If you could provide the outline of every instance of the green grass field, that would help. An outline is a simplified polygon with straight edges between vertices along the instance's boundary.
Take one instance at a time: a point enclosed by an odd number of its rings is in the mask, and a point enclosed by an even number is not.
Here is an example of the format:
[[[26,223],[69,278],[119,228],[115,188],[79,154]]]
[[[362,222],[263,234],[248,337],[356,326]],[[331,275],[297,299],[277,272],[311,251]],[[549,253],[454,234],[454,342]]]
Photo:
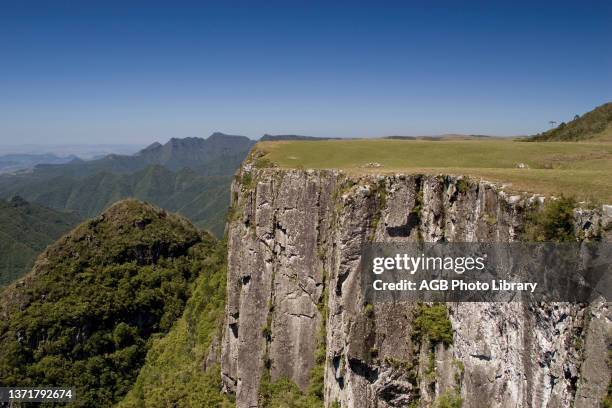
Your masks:
[[[261,142],[255,148],[265,153],[265,158],[282,168],[340,169],[349,173],[387,173],[391,172],[465,175],[505,184],[508,192],[529,192],[547,195],[565,195],[596,203],[612,203],[612,143],[605,141],[579,142],[552,142],[540,143],[517,141],[507,139],[490,140],[425,141],[371,139],[367,140]],[[380,163],[382,167],[368,167],[368,163]],[[519,163],[529,165],[526,169],[516,168]]]

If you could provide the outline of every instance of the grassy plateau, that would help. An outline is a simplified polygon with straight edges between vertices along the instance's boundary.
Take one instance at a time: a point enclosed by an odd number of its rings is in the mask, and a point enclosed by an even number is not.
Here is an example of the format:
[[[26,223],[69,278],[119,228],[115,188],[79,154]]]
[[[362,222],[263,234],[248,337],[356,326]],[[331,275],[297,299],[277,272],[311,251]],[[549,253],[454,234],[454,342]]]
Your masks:
[[[414,140],[363,139],[359,140],[299,141],[261,142],[255,148],[266,155],[262,158],[281,168],[330,169],[342,170],[350,174],[377,173],[400,173],[449,174],[465,175],[502,184],[507,192],[526,192],[557,196],[564,195],[598,204],[612,204],[612,143],[606,140],[595,140],[583,142],[529,142],[509,139],[465,140],[444,140],[436,141]],[[518,168],[519,164],[525,164],[529,168]]]

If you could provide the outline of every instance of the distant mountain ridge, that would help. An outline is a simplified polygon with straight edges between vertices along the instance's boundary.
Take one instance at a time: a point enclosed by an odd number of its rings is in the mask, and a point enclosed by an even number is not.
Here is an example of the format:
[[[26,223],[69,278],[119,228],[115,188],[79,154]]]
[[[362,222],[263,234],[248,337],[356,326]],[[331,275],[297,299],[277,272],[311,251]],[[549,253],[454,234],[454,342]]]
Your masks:
[[[331,137],[317,137],[313,136],[293,135],[276,135],[264,134],[260,139],[260,141],[272,141],[295,140],[315,141],[322,140],[338,140],[341,138]]]
[[[496,137],[488,135],[464,134],[440,134],[442,135],[418,136],[408,136],[396,135],[383,137],[383,139],[400,140],[420,140],[431,141],[454,140],[461,140],[484,139],[488,139]]]
[[[244,136],[230,135],[217,132],[205,139],[193,137],[180,139],[172,138],[165,144],[155,143],[142,150],[135,155],[150,164],[159,164],[165,166],[171,170],[179,170],[183,168],[190,168],[204,174],[213,175],[226,174],[235,170],[251,148],[256,142]]]
[[[112,154],[96,160],[74,162],[58,165],[40,165],[29,171],[20,172],[14,175],[0,175],[0,199],[19,195],[30,201],[58,210],[73,210],[83,217],[93,217],[109,205],[123,198],[133,197],[148,201],[172,211],[178,212],[187,217],[198,226],[208,230],[217,236],[222,236],[230,195],[229,188],[234,173],[256,142],[244,136],[226,135],[216,132],[206,139],[200,138],[170,139],[166,144],[154,143],[131,156]]]
[[[431,141],[448,140],[461,140],[484,139],[499,137],[505,137],[503,136],[497,136],[473,134],[461,134],[449,133],[449,134],[416,136],[406,135],[395,135],[376,137],[382,139],[405,140],[427,140]],[[338,140],[347,140],[362,139],[349,137],[345,138],[333,137],[320,137],[296,135],[274,135],[266,134],[259,139],[263,142],[286,141],[315,141]]]
[[[597,107],[581,116],[577,115],[572,120],[567,123],[563,122],[555,128],[536,135],[529,139],[532,141],[577,141],[593,139],[599,139],[612,140],[612,102],[608,102]]]
[[[79,160],[78,156],[72,155],[61,157],[54,154],[46,153],[44,154],[8,154],[0,156],[0,173],[13,172],[30,168],[40,164],[63,164],[71,162],[75,160]]]
[[[48,174],[55,174],[70,175],[76,177],[83,177],[102,171],[106,171],[118,173],[128,173],[141,170],[152,164],[162,165],[173,171],[188,167],[202,175],[226,175],[235,171],[251,148],[257,142],[244,136],[228,135],[217,132],[206,138],[190,137],[181,139],[173,138],[163,145],[157,142],[152,144],[133,155],[125,155],[111,154],[99,159],[63,165],[49,165],[45,164],[37,166],[34,171],[44,172]]]

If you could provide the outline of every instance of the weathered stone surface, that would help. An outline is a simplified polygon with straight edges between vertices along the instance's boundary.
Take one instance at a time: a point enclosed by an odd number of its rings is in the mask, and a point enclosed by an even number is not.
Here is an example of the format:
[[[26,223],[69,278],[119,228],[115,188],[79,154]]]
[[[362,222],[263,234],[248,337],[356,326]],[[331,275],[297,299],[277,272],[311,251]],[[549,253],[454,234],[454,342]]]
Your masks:
[[[527,204],[540,201],[540,197],[508,196],[492,184],[448,176],[394,175],[351,177],[335,171],[256,169],[248,165],[242,169],[232,187],[233,215],[228,225],[229,264],[226,323],[221,347],[222,379],[226,391],[236,394],[238,407],[257,407],[258,391],[264,371],[268,369],[272,378],[288,377],[306,391],[314,362],[316,339],[322,320],[318,306],[325,289],[329,293],[326,333],[325,398],[327,407],[337,400],[343,407],[405,407],[417,398],[424,407],[449,390],[458,389],[466,407],[570,407],[596,407],[605,395],[610,375],[605,358],[612,338],[611,313],[605,303],[592,308],[561,303],[541,305],[486,303],[459,303],[447,305],[453,328],[452,346],[421,344],[412,340],[413,304],[375,305],[367,310],[363,302],[358,269],[363,244],[373,240],[381,242],[406,241],[509,242],[517,239]],[[608,235],[609,211],[579,211],[574,216],[581,238]]]

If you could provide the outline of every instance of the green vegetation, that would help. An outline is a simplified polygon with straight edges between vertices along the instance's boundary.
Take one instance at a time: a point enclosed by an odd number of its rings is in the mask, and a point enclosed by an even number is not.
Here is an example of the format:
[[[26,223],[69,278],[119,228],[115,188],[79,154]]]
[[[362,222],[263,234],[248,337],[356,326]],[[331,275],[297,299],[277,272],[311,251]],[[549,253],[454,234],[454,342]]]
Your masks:
[[[372,219],[371,230],[369,240],[372,241],[375,235],[377,227],[381,219],[382,215],[382,210],[386,207],[387,195],[386,186],[383,180],[374,186],[370,192],[371,196],[375,196],[377,200],[376,206],[377,210]]]
[[[272,322],[272,312],[271,310],[267,317],[266,323],[262,328],[262,334],[264,338],[266,338],[267,341],[271,341],[272,335],[272,326],[271,328]]]
[[[439,396],[436,400],[434,404],[434,408],[461,408],[464,400],[460,396],[460,394],[457,389],[453,388],[448,390]]]
[[[187,217],[197,226],[210,231],[217,236],[223,235],[225,217],[230,198],[229,187],[233,176],[201,176],[189,168],[174,172],[160,165],[153,165],[134,173],[122,174],[102,172],[81,178],[77,177],[59,176],[51,180],[45,177],[30,174],[0,178],[0,195],[7,196],[18,194],[30,201],[58,210],[70,210],[84,217],[94,217],[114,202],[125,198],[132,197],[149,202]]]
[[[254,167],[260,169],[265,168],[272,167],[273,163],[268,159],[264,157],[262,157],[255,159],[254,166]]]
[[[233,406],[229,398],[221,393],[221,378],[218,364],[205,368],[213,339],[220,334],[225,304],[226,270],[226,245],[218,244],[201,265],[201,272],[194,284],[194,289],[182,315],[165,337],[154,341],[133,388],[118,406],[119,408],[146,407],[227,407]]]
[[[605,408],[612,408],[612,380],[608,383],[607,393],[602,402],[602,407]]]
[[[462,178],[463,179],[458,180],[457,185],[458,191],[462,194],[466,194],[470,189],[470,185],[469,181],[466,180]]]
[[[399,370],[409,371],[415,369],[415,363],[410,361],[403,360],[388,356],[384,358],[385,365],[386,364],[392,366],[394,369]],[[414,372],[415,377],[416,376],[416,372]]]
[[[460,382],[465,371],[465,366],[463,362],[461,360],[454,358],[453,361],[453,366],[454,366],[456,370],[454,376],[454,378],[456,383],[460,383]]]
[[[32,202],[58,210],[72,210],[84,218],[95,216],[116,201],[131,197],[149,202],[187,217],[197,226],[209,231],[219,238],[223,235],[226,215],[230,198],[230,185],[234,173],[255,142],[245,137],[239,137],[214,134],[207,139],[196,138],[172,139],[164,145],[156,143],[132,156],[110,155],[98,160],[76,162],[59,165],[43,165],[30,172],[13,175],[0,175],[0,197],[8,198],[19,195]]]
[[[364,306],[363,312],[365,316],[369,318],[373,318],[375,310],[373,305],[369,303],[366,303]]]
[[[323,401],[312,395],[305,395],[294,382],[286,378],[281,378],[272,382],[267,372],[262,379],[262,383],[260,387],[260,397],[259,405],[263,408],[323,408]]]
[[[415,311],[415,317],[413,321],[413,337],[420,342],[427,337],[432,344],[441,343],[448,345],[453,343],[453,336],[452,325],[448,317],[448,311],[446,305],[441,303],[431,304],[433,305],[421,304],[417,304]]]
[[[563,193],[574,196],[580,200],[612,202],[612,180],[609,176],[612,171],[612,143],[604,141],[574,142],[527,143],[505,139],[459,140],[426,141],[422,140],[371,140],[336,140],[313,142],[295,141],[269,142],[260,143],[256,146],[273,163],[282,168],[340,169],[350,174],[374,173],[449,174],[469,176],[475,179],[481,178],[506,185],[505,190],[512,192],[528,192],[557,196]],[[375,168],[365,167],[370,162],[380,163],[382,167]],[[519,163],[525,163],[530,168],[516,168]]]
[[[406,408],[419,408],[421,404],[420,403],[420,398],[416,398],[416,399],[411,400],[409,404],[408,404]]]
[[[485,213],[482,218],[484,222],[491,226],[496,225],[498,221],[496,216],[493,216],[495,215]]]
[[[318,334],[317,332],[317,347],[315,351],[315,364],[310,373],[310,382],[308,391],[308,395],[312,397],[313,400],[318,400],[322,404],[324,400],[324,378],[327,348],[326,347],[327,341],[326,337],[327,333],[327,317],[329,312],[328,307],[328,291],[327,274],[323,272],[323,283],[324,285],[321,297],[317,305],[318,310],[321,317],[321,321]]]
[[[310,382],[307,392],[302,392],[294,382],[287,378],[282,378],[272,381],[269,370],[267,368],[263,376],[259,391],[259,403],[262,408],[320,408],[324,407],[324,377],[326,357],[326,330],[328,310],[327,306],[328,298],[328,292],[326,279],[326,274],[323,274],[324,288],[320,299],[317,306],[322,319],[317,337],[317,347],[315,351],[315,364],[310,373]]]
[[[414,219],[416,225],[420,225],[421,222],[422,212],[424,205],[423,193],[422,191],[418,191],[415,196],[415,200],[414,207],[411,209],[410,214],[411,216],[415,217],[415,221]],[[420,230],[419,232],[419,238],[420,236]]]
[[[0,287],[8,284],[23,275],[30,270],[36,257],[50,244],[71,228],[75,226],[80,220],[76,214],[56,211],[34,204],[29,203],[19,197],[14,197],[9,202],[0,200]]]
[[[17,285],[8,286],[0,299],[0,315],[4,317],[0,324],[0,383],[18,386],[75,386],[78,398],[75,406],[92,407],[105,407],[120,401],[133,384],[153,340],[167,332],[182,314],[185,304],[191,293],[191,283],[211,262],[209,257],[216,247],[216,241],[209,235],[200,233],[186,220],[145,203],[129,200],[114,205],[99,217],[82,224],[50,247],[40,256],[31,272]]]
[[[435,354],[433,350],[430,350],[428,354],[428,361],[424,371],[424,379],[432,385],[435,381],[436,371],[436,367]]]
[[[581,116],[577,116],[571,121],[567,123],[563,122],[557,127],[537,135],[530,139],[532,141],[576,141],[594,139],[601,139],[612,140],[612,101],[600,106],[589,112]]]
[[[530,242],[570,242],[576,240],[573,218],[573,212],[577,202],[574,198],[562,197],[555,200],[549,200],[540,208],[532,209],[526,218],[522,240]]]

